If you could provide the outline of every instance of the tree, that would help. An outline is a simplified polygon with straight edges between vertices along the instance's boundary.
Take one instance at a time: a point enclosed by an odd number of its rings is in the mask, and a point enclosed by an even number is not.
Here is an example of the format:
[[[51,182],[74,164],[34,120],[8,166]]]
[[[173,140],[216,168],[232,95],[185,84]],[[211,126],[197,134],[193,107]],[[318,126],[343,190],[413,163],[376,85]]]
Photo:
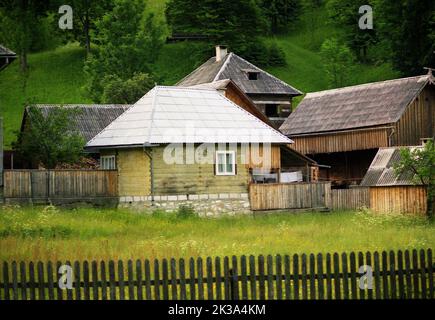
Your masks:
[[[425,144],[424,148],[417,148],[413,149],[407,148],[400,149],[400,160],[394,167],[396,176],[399,176],[403,174],[412,174],[414,183],[423,185],[427,187],[427,207],[429,216],[434,217],[434,208],[433,208],[435,193],[435,145],[433,140]]]
[[[359,60],[367,61],[368,47],[378,41],[376,32],[376,28],[362,30],[359,26],[359,20],[361,16],[359,12],[359,8],[364,5],[373,5],[373,1],[367,0],[330,0],[327,4],[328,12],[331,19],[344,33],[344,40],[349,48],[354,52]]]
[[[106,77],[103,82],[105,83],[103,91],[102,103],[113,104],[132,104],[138,101],[147,92],[154,87],[155,83],[152,77],[148,74],[140,73],[136,73],[132,78],[125,81],[118,77],[113,75]]]
[[[435,1],[431,0],[399,0],[395,1],[387,0],[376,0],[374,9],[376,13],[375,18],[375,22],[378,27],[380,37],[387,46],[391,54],[391,60],[394,68],[399,71],[405,76],[420,75],[423,67],[431,66],[435,66],[435,57],[434,53],[435,47]]]
[[[259,51],[264,49],[258,36],[267,31],[267,22],[260,8],[254,0],[170,0],[167,5],[166,10],[166,16],[168,23],[171,28],[173,33],[184,34],[199,34],[208,37],[209,41],[212,45],[221,44],[227,45],[234,51],[246,58],[248,54],[255,56],[252,52],[257,46]]]
[[[31,106],[28,111],[30,125],[18,134],[18,139],[13,145],[14,150],[24,159],[36,164],[41,164],[48,169],[54,169],[58,164],[67,163],[73,164],[78,161],[82,154],[85,141],[81,135],[75,131],[71,118],[80,111],[76,109],[66,108],[54,108],[45,116],[39,108]]]
[[[98,48],[90,57],[85,65],[85,72],[87,76],[87,83],[86,88],[90,97],[96,102],[102,101],[106,84],[105,81],[113,76],[113,79],[119,78],[124,81],[133,78],[136,73],[150,73],[150,66],[156,59],[163,42],[163,32],[161,26],[157,24],[154,15],[151,14],[144,18],[144,12],[145,6],[143,0],[116,0],[113,9],[96,22],[97,32],[94,38]]]
[[[45,15],[49,5],[49,1],[29,0],[0,0],[0,25],[2,26],[0,29],[0,41],[7,45],[17,52],[19,56],[21,71],[25,73],[28,69],[27,53],[28,54],[32,45],[33,41],[38,35],[38,31],[40,28],[41,20]]]
[[[270,31],[274,34],[276,34],[288,31],[290,25],[296,21],[301,13],[302,9],[301,0],[259,0],[259,6],[262,8],[270,26]]]
[[[57,0],[53,3],[52,8],[57,10],[60,6],[66,4],[70,5],[73,10],[73,30],[75,39],[77,40],[85,47],[87,55],[91,52],[91,35],[93,31],[96,31],[95,26],[96,28],[95,22],[108,12],[113,8],[113,0],[100,0],[96,1],[92,0],[69,0],[67,3],[63,0]]]
[[[351,72],[352,64],[353,60],[353,56],[351,52],[347,46],[339,43],[337,39],[334,38],[325,40],[321,47],[321,54],[325,70],[328,76],[330,86],[335,88],[345,86],[348,82],[348,77]]]

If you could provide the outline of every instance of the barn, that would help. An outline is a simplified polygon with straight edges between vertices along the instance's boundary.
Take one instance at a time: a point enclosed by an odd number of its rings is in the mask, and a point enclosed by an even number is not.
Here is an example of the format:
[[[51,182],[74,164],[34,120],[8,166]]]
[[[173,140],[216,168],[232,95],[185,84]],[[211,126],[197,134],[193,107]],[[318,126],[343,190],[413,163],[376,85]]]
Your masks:
[[[370,207],[374,212],[381,213],[394,213],[420,215],[426,214],[427,210],[427,188],[420,182],[414,178],[414,174],[410,172],[397,176],[394,171],[394,165],[400,161],[400,153],[401,147],[388,147],[386,148],[380,148],[369,168],[361,184],[364,187],[369,187],[370,201]],[[415,146],[413,147],[406,147],[411,149],[424,148],[421,146]]]
[[[296,110],[288,118],[280,128],[282,132],[294,141],[292,148],[310,157],[320,164],[329,166],[321,168],[319,178],[332,181],[334,187],[347,187],[351,185],[357,185],[361,182],[371,163],[380,148],[399,146],[407,146],[420,145],[423,139],[432,138],[435,132],[435,85],[434,78],[430,72],[428,75],[397,79],[342,88],[312,93],[307,94]]]

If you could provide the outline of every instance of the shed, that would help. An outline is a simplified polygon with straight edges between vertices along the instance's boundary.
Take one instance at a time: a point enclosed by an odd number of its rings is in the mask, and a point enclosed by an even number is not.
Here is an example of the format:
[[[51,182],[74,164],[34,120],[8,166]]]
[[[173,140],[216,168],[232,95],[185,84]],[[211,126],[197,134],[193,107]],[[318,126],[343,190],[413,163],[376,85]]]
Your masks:
[[[369,187],[370,201],[370,206],[373,211],[381,213],[402,213],[420,215],[427,213],[427,192],[426,187],[414,180],[414,175],[410,172],[397,176],[394,171],[394,165],[400,161],[400,152],[402,147],[389,147],[385,148],[380,148],[375,157],[361,184],[364,187]],[[421,146],[406,147],[411,149],[422,148]]]
[[[227,79],[231,79],[241,90],[253,100],[258,110],[268,117],[271,122],[278,128],[292,111],[292,101],[293,97],[302,95],[302,92],[291,86],[232,52],[228,52],[227,48],[222,46],[216,46],[216,56],[211,58],[180,81],[176,86],[189,87],[214,82]]]
[[[17,58],[16,54],[14,52],[7,48],[1,45],[0,46],[0,71],[5,68],[13,61]]]
[[[435,81],[431,73],[427,75],[383,81],[307,94],[296,110],[288,118],[279,130],[296,142],[292,146],[295,150],[308,155],[319,163],[331,166],[331,170],[324,170],[322,177],[334,181],[338,184],[356,184],[360,183],[378,149],[383,147],[420,145],[421,139],[433,137],[435,132]]]

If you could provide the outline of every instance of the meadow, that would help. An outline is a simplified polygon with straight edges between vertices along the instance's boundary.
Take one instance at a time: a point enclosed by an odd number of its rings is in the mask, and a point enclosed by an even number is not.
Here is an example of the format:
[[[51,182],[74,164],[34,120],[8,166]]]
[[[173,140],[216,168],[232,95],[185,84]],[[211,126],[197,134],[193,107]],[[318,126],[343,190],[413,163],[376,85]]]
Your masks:
[[[351,212],[258,214],[251,216],[230,216],[210,219],[193,217],[183,217],[176,213],[158,213],[152,214],[124,209],[97,209],[93,208],[63,209],[52,207],[22,207],[6,206],[0,208],[0,261],[90,260],[176,258],[184,257],[240,255],[315,253],[409,249],[433,248],[435,244],[435,222],[425,218],[405,216],[378,216],[366,211]]]

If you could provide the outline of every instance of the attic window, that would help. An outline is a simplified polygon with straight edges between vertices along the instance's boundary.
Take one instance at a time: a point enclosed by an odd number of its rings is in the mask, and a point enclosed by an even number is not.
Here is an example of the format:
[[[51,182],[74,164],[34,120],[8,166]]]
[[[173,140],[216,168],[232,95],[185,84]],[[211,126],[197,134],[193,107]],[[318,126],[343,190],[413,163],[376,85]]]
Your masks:
[[[258,80],[258,74],[260,73],[256,72],[248,72],[248,76],[249,80]]]
[[[277,117],[279,117],[279,106],[276,104],[269,104],[265,105],[265,115],[270,118]]]

